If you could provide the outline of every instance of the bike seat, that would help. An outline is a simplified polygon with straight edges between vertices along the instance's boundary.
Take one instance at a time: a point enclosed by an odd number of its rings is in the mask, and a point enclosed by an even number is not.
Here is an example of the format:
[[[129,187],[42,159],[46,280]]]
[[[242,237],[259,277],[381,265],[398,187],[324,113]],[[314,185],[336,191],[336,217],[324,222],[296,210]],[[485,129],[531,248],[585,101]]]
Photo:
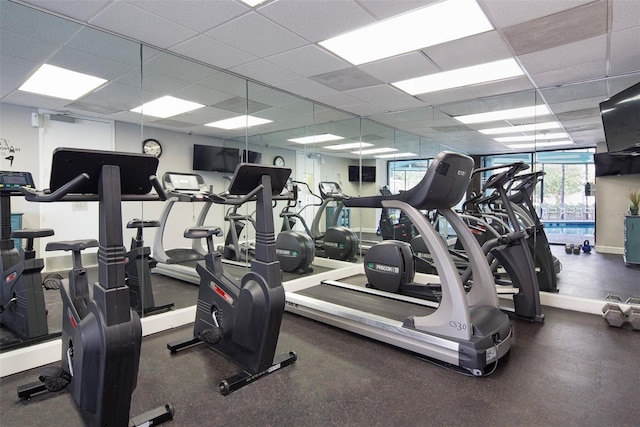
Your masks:
[[[20,238],[18,239],[27,238],[37,238],[46,237],[54,235],[54,229],[22,229],[20,230],[16,230],[12,231],[11,236],[13,238]]]
[[[86,239],[84,240],[62,241],[55,242],[51,242],[47,243],[46,247],[46,251],[54,251],[58,250],[71,251],[80,251],[86,249],[86,248],[97,247],[99,246],[98,241],[94,239]]]
[[[218,236],[222,236],[222,231],[220,227],[190,227],[185,230],[184,234],[184,238],[197,239],[209,237],[213,235]]]
[[[160,222],[156,220],[145,220],[137,219],[137,218],[128,222],[126,226],[128,228],[139,228],[158,227],[160,226]]]

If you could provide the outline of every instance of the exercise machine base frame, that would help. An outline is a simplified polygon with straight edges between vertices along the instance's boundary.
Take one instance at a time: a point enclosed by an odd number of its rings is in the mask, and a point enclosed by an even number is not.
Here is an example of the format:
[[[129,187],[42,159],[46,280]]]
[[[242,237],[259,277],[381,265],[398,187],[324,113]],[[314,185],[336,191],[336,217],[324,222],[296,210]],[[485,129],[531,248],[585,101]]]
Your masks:
[[[265,369],[253,373],[246,370],[220,381],[219,386],[220,393],[225,396],[276,371],[293,364],[297,359],[297,354],[291,350],[287,355],[282,355],[274,358],[274,363]],[[186,348],[194,346],[204,342],[198,338],[194,337],[172,342],[167,344],[167,349],[173,354]]]

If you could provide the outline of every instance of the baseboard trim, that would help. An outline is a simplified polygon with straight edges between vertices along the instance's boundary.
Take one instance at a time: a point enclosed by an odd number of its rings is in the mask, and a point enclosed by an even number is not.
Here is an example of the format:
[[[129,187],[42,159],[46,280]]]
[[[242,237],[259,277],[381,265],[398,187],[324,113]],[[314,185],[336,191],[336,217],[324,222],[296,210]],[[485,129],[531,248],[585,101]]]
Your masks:
[[[607,253],[611,254],[624,255],[624,248],[622,247],[614,247],[608,246],[596,245],[595,248],[596,252],[601,253]]]
[[[0,377],[3,377],[35,368],[41,366],[60,361],[62,348],[61,340],[58,339],[4,353],[0,353]],[[182,326],[193,322],[195,318],[196,306],[189,307],[142,318],[141,320],[143,336],[146,336],[170,329]]]

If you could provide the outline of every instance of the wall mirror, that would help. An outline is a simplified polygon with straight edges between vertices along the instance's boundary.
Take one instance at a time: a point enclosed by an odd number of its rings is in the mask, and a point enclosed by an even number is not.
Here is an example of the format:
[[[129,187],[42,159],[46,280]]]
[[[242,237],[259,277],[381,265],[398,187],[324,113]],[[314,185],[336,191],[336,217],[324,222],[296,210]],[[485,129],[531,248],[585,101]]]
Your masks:
[[[435,98],[429,101],[436,106],[361,118],[168,53],[11,2],[2,2],[0,50],[2,57],[0,157],[3,170],[30,170],[39,186],[47,186],[49,156],[53,146],[70,145],[141,153],[144,141],[152,139],[162,147],[158,171],[160,179],[167,172],[199,173],[209,191],[218,193],[227,189],[229,173],[194,169],[194,146],[206,146],[259,154],[262,164],[278,163],[293,168],[293,180],[301,182],[296,208],[302,209],[302,216],[311,227],[322,202],[310,193],[318,193],[320,182],[337,182],[346,195],[377,195],[385,184],[393,193],[410,188],[421,176],[430,159],[442,150],[456,150],[476,156],[477,160],[503,164],[522,157],[507,157],[519,151],[548,174],[547,188],[535,188],[540,211],[551,222],[567,223],[558,213],[559,203],[572,206],[567,216],[594,225],[581,232],[594,236],[596,244],[612,251],[622,247],[622,220],[626,206],[623,194],[609,189],[637,186],[637,175],[605,177],[597,179],[598,197],[584,195],[584,184],[593,180],[589,149],[604,150],[604,138],[598,104],[608,97],[640,81],[640,72],[593,81],[584,76],[581,83],[532,91],[517,85],[504,85],[504,95],[482,98],[482,87],[477,88],[478,101],[441,103]],[[44,63],[103,77],[106,81],[99,89],[74,101],[18,90],[21,85]],[[51,227],[64,239],[85,238],[78,223],[97,229],[94,205],[73,203],[54,211],[13,198],[12,211],[21,214],[22,227]],[[511,147],[498,136],[478,132],[486,128],[538,124],[556,120],[569,136],[567,144],[554,146],[544,133],[534,136],[527,147]],[[342,211],[336,222],[353,230],[363,242],[378,239],[381,210],[350,209]],[[196,223],[203,208],[196,203],[176,203],[161,243],[168,248],[192,247],[182,236],[182,217]],[[541,114],[525,119],[472,124],[459,122],[455,117],[543,104],[553,107],[554,116]],[[198,104],[197,108],[164,117],[133,109],[168,95]],[[123,209],[123,219],[159,220],[166,204],[159,202],[128,202]],[[193,305],[195,289],[187,284],[181,296],[157,301],[156,305],[174,303],[176,308]],[[228,229],[223,219],[228,209],[215,205],[209,209],[204,221]],[[542,154],[556,148],[585,155],[552,159]],[[145,228],[144,243],[153,249],[159,238],[156,228]],[[557,176],[573,177],[575,183],[549,189]],[[47,256],[51,271],[64,264],[64,257]],[[317,222],[320,227],[332,226],[327,209]],[[128,248],[136,229],[125,229],[124,245]],[[240,244],[251,244],[251,232],[240,234]],[[56,236],[40,240],[37,247],[42,254],[47,241],[55,240]],[[586,292],[574,295],[598,300],[603,296]],[[615,284],[597,291],[616,294]],[[241,120],[238,127],[223,124],[228,119]],[[242,214],[252,214],[253,206],[244,206]],[[519,136],[531,136],[535,133],[523,130]],[[285,207],[279,202],[274,211],[278,213]],[[480,159],[491,150],[492,159]],[[282,219],[275,215],[278,228]],[[336,209],[335,201],[326,207]],[[52,318],[50,325],[60,324]]]

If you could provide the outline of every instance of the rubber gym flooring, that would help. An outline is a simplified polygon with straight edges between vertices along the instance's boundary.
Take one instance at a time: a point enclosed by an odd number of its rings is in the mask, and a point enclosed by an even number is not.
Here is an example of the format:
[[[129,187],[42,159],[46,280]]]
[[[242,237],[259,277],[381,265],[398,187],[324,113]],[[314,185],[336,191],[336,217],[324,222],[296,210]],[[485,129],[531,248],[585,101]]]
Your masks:
[[[278,348],[280,353],[295,351],[299,357],[296,363],[225,397],[217,391],[218,381],[238,372],[238,366],[203,345],[172,355],[166,350],[166,343],[191,335],[190,325],[144,338],[138,383],[132,402],[132,416],[170,402],[176,407],[175,419],[168,426],[487,426],[638,426],[640,331],[609,327],[600,316],[543,307],[546,319],[543,325],[513,319],[514,339],[509,359],[501,362],[493,374],[484,378],[468,377],[432,364],[404,351],[287,312],[283,320]],[[82,424],[70,396],[65,392],[36,397],[27,402],[17,401],[16,386],[36,380],[40,368],[3,378],[0,383],[0,426],[74,426]],[[561,273],[561,294],[567,289],[607,288],[609,280],[626,283],[633,296],[618,292],[624,298],[640,295],[640,270],[625,268],[619,256],[581,255],[563,260],[564,267]]]

